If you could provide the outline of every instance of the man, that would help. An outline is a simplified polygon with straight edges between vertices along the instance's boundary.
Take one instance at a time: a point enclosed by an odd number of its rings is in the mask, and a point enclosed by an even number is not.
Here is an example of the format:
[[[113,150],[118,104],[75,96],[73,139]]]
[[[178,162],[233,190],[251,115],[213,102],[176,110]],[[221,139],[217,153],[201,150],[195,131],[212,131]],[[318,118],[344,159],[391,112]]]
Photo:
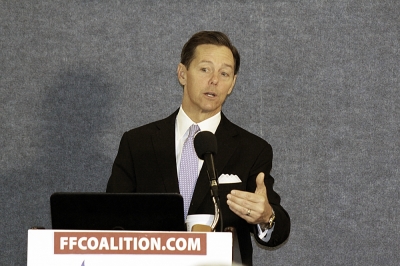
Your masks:
[[[240,64],[239,54],[226,35],[220,32],[197,32],[184,46],[181,55],[181,61],[177,69],[178,79],[183,88],[182,106],[168,118],[131,130],[123,135],[107,187],[107,192],[180,193],[185,182],[179,169],[184,169],[183,157],[185,143],[192,125],[197,125],[201,131],[210,131],[216,134],[219,152],[215,156],[215,165],[219,174],[233,175],[239,179],[233,183],[219,183],[219,190],[224,226],[236,227],[243,265],[252,265],[252,247],[250,233],[254,233],[257,242],[265,246],[276,246],[284,242],[288,237],[290,229],[290,218],[280,204],[280,197],[273,189],[274,180],[270,175],[272,164],[272,148],[267,142],[230,122],[220,110],[226,98],[232,91],[235,84]],[[189,203],[185,205],[189,214],[214,214],[214,205],[212,201],[207,173],[202,161],[197,158],[199,166],[194,187],[190,193]]]

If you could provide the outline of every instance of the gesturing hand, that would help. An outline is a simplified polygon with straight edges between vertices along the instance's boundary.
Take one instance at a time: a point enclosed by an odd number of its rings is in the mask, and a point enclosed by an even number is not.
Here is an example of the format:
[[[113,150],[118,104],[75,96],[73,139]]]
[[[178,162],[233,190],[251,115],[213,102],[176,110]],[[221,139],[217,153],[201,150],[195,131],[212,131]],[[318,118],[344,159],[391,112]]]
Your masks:
[[[267,223],[269,219],[272,214],[272,209],[269,203],[267,196],[267,192],[266,187],[264,183],[264,173],[260,172],[256,179],[256,189],[254,193],[248,192],[247,191],[233,190],[231,192],[227,197],[227,203],[230,209],[236,214],[251,224],[256,224]]]

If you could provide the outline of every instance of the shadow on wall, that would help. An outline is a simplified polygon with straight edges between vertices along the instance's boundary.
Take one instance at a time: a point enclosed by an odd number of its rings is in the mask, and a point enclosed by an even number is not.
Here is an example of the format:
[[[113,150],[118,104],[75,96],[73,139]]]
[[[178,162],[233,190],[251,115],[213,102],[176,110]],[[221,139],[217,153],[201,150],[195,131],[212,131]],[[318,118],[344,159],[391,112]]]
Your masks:
[[[110,125],[113,118],[111,108],[115,89],[109,82],[109,78],[101,71],[92,67],[78,66],[61,73],[54,87],[47,88],[48,92],[43,104],[44,136],[43,140],[46,148],[45,152],[50,182],[49,186],[54,188],[58,191],[104,191],[106,184],[101,178],[108,177],[111,167],[112,161],[105,156],[107,139],[106,125]]]
[[[80,66],[66,71],[60,71],[53,84],[47,83],[44,88],[44,96],[41,107],[37,110],[32,110],[35,116],[33,121],[20,121],[21,127],[25,126],[25,130],[29,130],[30,140],[29,145],[34,146],[35,153],[30,153],[24,150],[15,150],[14,152],[24,154],[24,160],[19,161],[19,167],[12,170],[1,173],[1,183],[3,187],[0,197],[0,201],[4,203],[4,211],[0,224],[6,230],[0,233],[0,237],[3,243],[8,243],[5,247],[1,244],[0,257],[15,259],[12,254],[19,254],[17,265],[26,264],[26,256],[27,230],[33,226],[43,226],[51,229],[50,207],[49,200],[51,194],[57,191],[105,191],[107,181],[112,165],[112,159],[106,157],[107,129],[112,123],[113,116],[110,110],[113,100],[113,93],[116,87],[109,83],[109,78],[102,72],[92,67]],[[37,99],[30,100],[40,102],[40,94]],[[26,126],[33,124],[33,128]]]

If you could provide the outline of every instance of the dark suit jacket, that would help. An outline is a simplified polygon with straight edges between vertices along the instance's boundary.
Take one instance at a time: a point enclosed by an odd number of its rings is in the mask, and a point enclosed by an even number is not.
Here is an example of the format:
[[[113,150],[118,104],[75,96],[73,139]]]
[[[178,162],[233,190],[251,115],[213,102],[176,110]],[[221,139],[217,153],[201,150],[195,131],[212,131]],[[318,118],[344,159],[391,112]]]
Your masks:
[[[252,265],[252,248],[250,232],[255,232],[255,238],[261,245],[270,246],[276,246],[284,242],[288,237],[290,229],[290,220],[288,214],[280,205],[280,197],[273,189],[274,180],[270,175],[272,164],[272,148],[267,142],[232,123],[222,114],[221,122],[215,133],[218,145],[218,152],[215,156],[215,164],[218,175],[225,174],[235,174],[241,179],[243,183],[225,184],[219,184],[219,192],[224,223],[224,227],[232,226],[237,230],[240,249],[243,263],[247,265]],[[112,173],[107,186],[107,192],[174,193],[179,193],[178,176],[176,167],[175,146],[175,121],[178,110],[169,117],[129,131],[124,134],[121,140],[119,150],[112,168]],[[244,190],[254,192],[256,188],[255,177],[261,172],[265,173],[265,181],[269,201],[276,214],[275,227],[269,242],[265,243],[257,237],[256,228],[234,214],[227,205],[227,195],[233,189]],[[188,214],[214,214],[214,205],[212,201],[207,173],[204,165],[200,172]]]

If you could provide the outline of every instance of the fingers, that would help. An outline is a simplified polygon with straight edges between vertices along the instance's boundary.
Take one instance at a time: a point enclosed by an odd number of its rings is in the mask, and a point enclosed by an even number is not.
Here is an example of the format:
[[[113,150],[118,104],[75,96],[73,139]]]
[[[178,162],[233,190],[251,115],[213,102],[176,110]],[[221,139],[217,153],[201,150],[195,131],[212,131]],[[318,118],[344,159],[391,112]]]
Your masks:
[[[257,176],[256,181],[256,187],[257,185],[255,193],[260,192],[264,193],[266,190],[265,184],[264,181],[264,177],[265,177],[264,173],[260,172]]]
[[[234,190],[227,196],[228,200],[227,202],[230,207],[240,213],[247,214],[247,210],[250,209],[254,212],[263,212],[265,201],[265,196],[260,195],[253,193],[242,191]]]
[[[263,202],[263,200],[261,196],[253,193],[234,190],[227,196],[228,200],[228,205],[232,205],[238,208],[241,207],[246,210],[243,212],[245,212],[250,208],[257,208],[254,206],[258,203]]]
[[[254,223],[258,218],[259,217],[259,213],[255,206],[252,205],[247,202],[241,202],[241,204],[239,204],[234,201],[238,200],[236,199],[232,195],[228,195],[228,199],[227,204],[228,202],[229,207],[232,211],[233,212],[240,217],[250,223]]]
[[[231,193],[233,195],[237,198],[237,203],[248,201],[255,203],[263,202],[266,197],[266,187],[264,183],[264,177],[265,177],[264,173],[260,172],[257,176],[256,181],[256,189],[254,193],[249,192],[245,191],[236,190],[232,190]]]
[[[265,174],[261,172],[260,172],[257,177],[256,180],[256,189],[255,194],[261,195],[266,197],[267,199],[267,190],[264,182]]]
[[[247,202],[245,201],[252,202],[259,202],[260,198],[261,195],[245,191],[236,190],[232,190],[230,194],[230,195],[234,196],[235,199],[237,199],[238,203],[241,202]]]
[[[227,197],[227,203],[230,209],[237,215],[251,224],[257,224],[261,222],[263,218],[263,214],[265,211],[265,196],[253,193],[243,191],[233,190]]]
[[[262,172],[257,175],[256,180],[256,189],[254,193],[249,192],[245,191],[233,190],[231,192],[227,197],[227,203],[229,207],[234,213],[242,218],[248,222],[256,224],[264,221],[269,204],[267,197],[267,192],[266,187],[264,181],[265,176]]]

